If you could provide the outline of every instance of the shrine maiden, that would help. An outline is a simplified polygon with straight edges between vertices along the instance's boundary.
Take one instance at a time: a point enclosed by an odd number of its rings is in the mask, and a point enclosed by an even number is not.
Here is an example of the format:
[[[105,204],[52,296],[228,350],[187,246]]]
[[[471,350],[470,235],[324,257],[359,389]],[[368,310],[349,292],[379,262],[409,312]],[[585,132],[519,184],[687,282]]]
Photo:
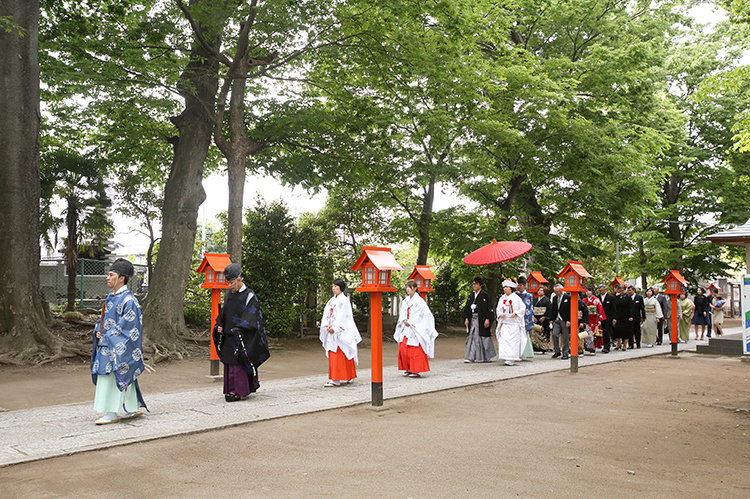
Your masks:
[[[438,334],[435,328],[434,317],[424,299],[418,294],[416,281],[407,281],[406,288],[407,297],[402,303],[394,337],[398,344],[398,368],[405,371],[403,376],[420,377],[420,373],[426,372],[430,370],[428,358],[434,358],[434,348],[435,340]]]
[[[512,366],[515,362],[520,360],[521,356],[525,349],[527,339],[525,329],[525,322],[524,318],[526,309],[524,302],[518,295],[512,292],[518,286],[514,281],[507,279],[502,283],[504,294],[499,300],[496,311],[497,323],[496,335],[498,342],[498,358],[505,361],[506,365]]]
[[[358,362],[357,345],[362,339],[354,321],[351,303],[343,292],[346,288],[346,282],[342,279],[335,279],[332,284],[333,296],[326,305],[320,328],[320,339],[325,350],[329,361],[329,381],[323,386],[330,387],[340,386],[342,382],[351,383],[356,377],[356,366]]]

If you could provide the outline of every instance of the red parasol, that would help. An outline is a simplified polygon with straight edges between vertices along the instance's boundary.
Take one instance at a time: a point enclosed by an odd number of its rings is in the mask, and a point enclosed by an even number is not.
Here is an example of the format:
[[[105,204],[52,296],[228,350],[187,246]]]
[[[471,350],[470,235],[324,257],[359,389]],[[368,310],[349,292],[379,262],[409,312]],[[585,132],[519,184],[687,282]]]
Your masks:
[[[526,253],[532,249],[532,245],[528,242],[514,241],[503,241],[499,242],[494,239],[492,243],[477,250],[468,255],[463,259],[464,263],[471,265],[485,265],[502,262],[513,259]]]

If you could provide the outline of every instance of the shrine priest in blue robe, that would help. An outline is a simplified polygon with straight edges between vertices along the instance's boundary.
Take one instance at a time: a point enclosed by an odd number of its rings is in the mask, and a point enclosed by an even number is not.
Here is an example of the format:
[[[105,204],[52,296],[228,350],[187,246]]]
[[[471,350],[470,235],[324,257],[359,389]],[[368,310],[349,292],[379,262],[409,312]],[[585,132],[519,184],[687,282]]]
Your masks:
[[[221,361],[224,365],[224,394],[226,402],[235,402],[259,389],[258,367],[270,357],[263,319],[258,298],[254,292],[243,283],[240,266],[234,263],[227,266],[224,270],[225,277],[230,287],[226,294],[224,305],[219,314],[213,330],[213,338]]]
[[[93,340],[91,363],[92,379],[96,387],[94,409],[104,415],[95,422],[99,425],[108,424],[137,417],[143,414],[141,408],[146,408],[139,388],[137,379],[144,370],[142,346],[142,319],[141,308],[136,297],[127,287],[128,280],[134,275],[133,263],[121,258],[112,264],[106,278],[107,286],[112,289],[105,300],[101,317],[97,323]]]

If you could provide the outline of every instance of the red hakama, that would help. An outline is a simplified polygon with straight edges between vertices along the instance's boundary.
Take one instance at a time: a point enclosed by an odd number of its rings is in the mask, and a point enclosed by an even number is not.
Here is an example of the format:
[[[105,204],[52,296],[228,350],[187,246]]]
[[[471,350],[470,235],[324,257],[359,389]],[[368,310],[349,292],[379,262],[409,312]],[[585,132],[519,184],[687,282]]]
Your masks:
[[[347,359],[345,355],[339,347],[335,352],[328,352],[329,368],[329,379],[335,381],[348,381],[357,377],[356,372],[356,367],[354,359]]]
[[[399,370],[404,370],[413,373],[418,373],[430,371],[428,356],[424,351],[421,346],[415,346],[407,345],[408,339],[406,337],[399,343],[398,356],[398,366]]]

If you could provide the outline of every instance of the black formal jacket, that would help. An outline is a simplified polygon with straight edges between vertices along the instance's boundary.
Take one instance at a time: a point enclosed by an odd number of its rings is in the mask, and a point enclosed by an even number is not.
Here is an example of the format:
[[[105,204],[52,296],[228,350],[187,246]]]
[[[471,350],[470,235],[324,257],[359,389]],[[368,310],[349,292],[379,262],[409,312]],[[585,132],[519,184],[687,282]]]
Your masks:
[[[610,321],[614,318],[616,314],[615,310],[615,296],[607,292],[603,297],[600,295],[597,296],[601,301],[606,318],[605,320]]]
[[[495,310],[493,306],[492,301],[488,293],[481,289],[476,296],[476,313],[478,314],[479,322],[479,335],[485,337],[491,337],[491,327],[492,323],[495,319]],[[475,294],[473,291],[469,294],[463,313],[463,317],[471,322],[472,310],[471,305],[475,303]],[[485,329],[484,323],[487,318],[490,322],[490,327]]]
[[[540,308],[544,308],[544,313],[541,315],[534,314],[534,315],[538,322],[538,324],[544,324],[548,317],[547,315],[551,304],[550,300],[546,295],[541,298],[535,297],[533,300],[533,306],[535,309]]]
[[[625,323],[628,323],[630,318],[636,317],[636,306],[634,302],[627,293],[622,293],[624,294],[614,296],[615,312],[613,319],[617,319],[617,323],[621,326]]]
[[[559,298],[553,294],[547,316],[552,324],[556,320],[558,313],[565,322],[569,322],[571,319],[571,295],[568,293],[563,293]],[[581,315],[579,321],[579,325],[583,323],[584,324],[588,322],[588,309],[584,302],[579,297],[578,304],[578,310]]]
[[[641,319],[646,319],[645,308],[644,300],[642,296],[636,293],[634,293],[631,298],[634,304],[634,309],[632,312],[632,316],[634,320],[640,323]]]

